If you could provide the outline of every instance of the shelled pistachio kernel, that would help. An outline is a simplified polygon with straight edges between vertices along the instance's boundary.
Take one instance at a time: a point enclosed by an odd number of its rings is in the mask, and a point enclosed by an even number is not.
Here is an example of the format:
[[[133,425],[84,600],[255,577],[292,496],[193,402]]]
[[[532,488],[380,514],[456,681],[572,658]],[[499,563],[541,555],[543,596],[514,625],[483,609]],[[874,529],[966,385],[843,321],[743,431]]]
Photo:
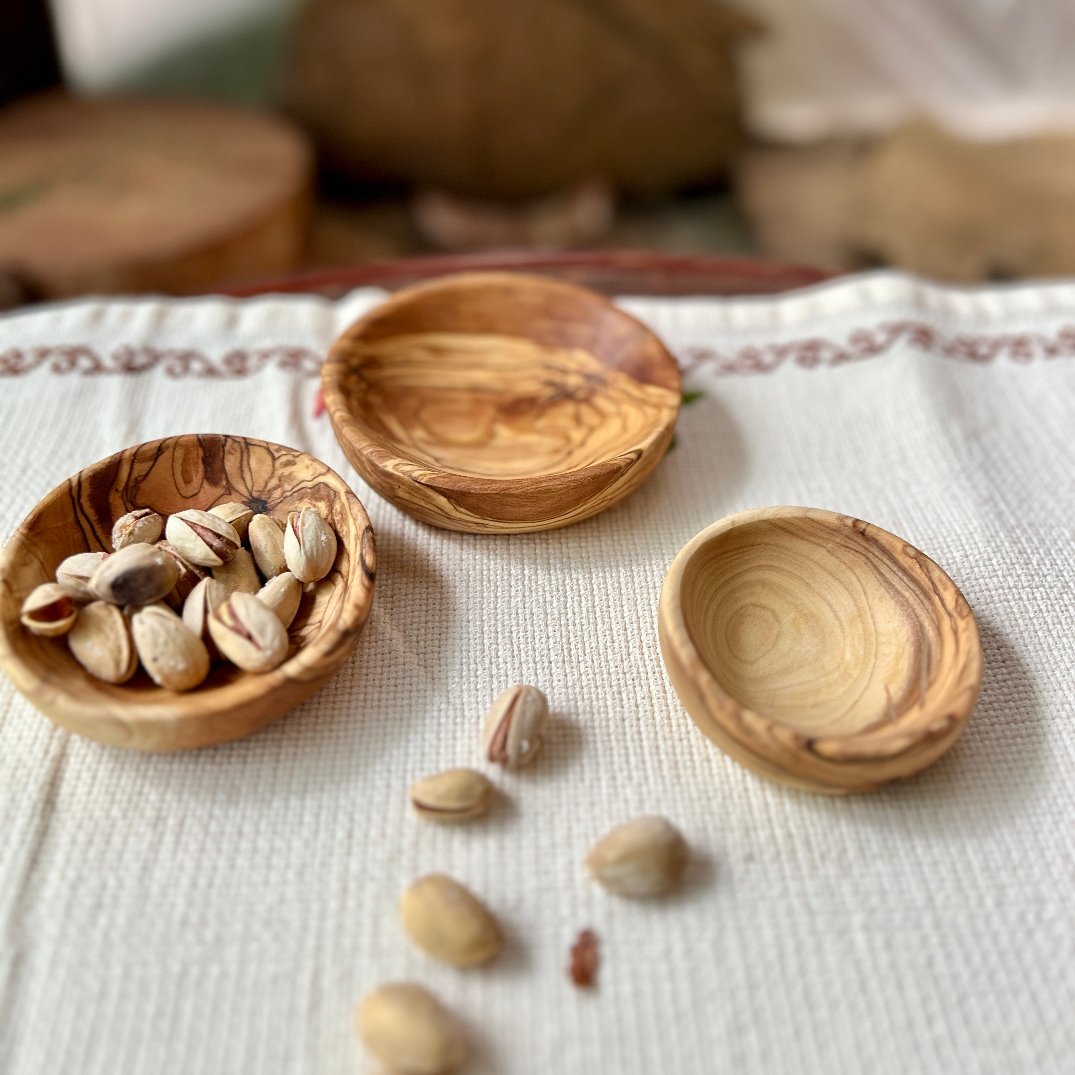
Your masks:
[[[593,878],[609,891],[621,896],[641,898],[663,895],[678,886],[689,858],[688,846],[678,829],[665,818],[657,816],[642,816],[617,826],[598,840],[587,857],[586,864]]]
[[[201,684],[208,674],[211,663],[207,649],[203,642],[188,629],[178,615],[165,604],[159,603],[135,610],[131,618],[131,629],[138,656],[146,671],[158,686],[172,691],[187,691]]]
[[[288,654],[288,636],[277,615],[253,595],[237,592],[231,595],[209,615],[209,634],[222,655],[240,668],[253,672],[265,672],[277,667]]]
[[[494,700],[485,718],[482,732],[483,754],[486,760],[502,764],[510,768],[522,767],[530,763],[540,750],[548,715],[548,704],[545,694],[535,687],[527,685],[516,685],[505,690]]]
[[[77,605],[68,591],[57,582],[39,584],[24,600],[20,612],[20,621],[25,628],[35,635],[50,637],[54,637],[67,633],[74,623],[78,612]]]
[[[237,533],[230,523],[208,512],[197,509],[186,509],[168,517],[165,529],[166,538],[179,554],[193,564],[203,567],[216,567],[231,559],[241,543]]]
[[[123,684],[133,676],[137,668],[137,657],[128,621],[118,606],[102,601],[95,601],[81,608],[67,639],[70,651],[81,666],[96,678],[112,684]]]
[[[68,557],[59,564],[56,573],[56,582],[64,588],[75,600],[84,602],[93,600],[93,596],[89,589],[89,582],[93,575],[109,554],[103,551],[79,553]]]
[[[254,510],[244,503],[236,502],[230,502],[214,506],[209,509],[210,514],[222,519],[232,525],[242,542],[247,536],[248,527],[254,515]]]
[[[284,531],[284,554],[287,567],[301,583],[318,582],[329,573],[335,560],[337,545],[336,535],[315,508],[307,507],[298,512],[290,512]]]
[[[240,592],[255,594],[261,589],[261,582],[251,553],[246,549],[241,547],[235,551],[231,560],[217,567],[212,569],[213,577],[222,584],[229,593]]]
[[[267,581],[256,594],[257,598],[275,613],[285,630],[291,626],[302,598],[302,585],[290,572],[286,570]]]
[[[164,528],[164,518],[152,509],[142,507],[134,509],[122,516],[114,523],[112,531],[112,548],[117,551],[130,545],[140,543],[153,544],[159,540]]]
[[[465,1060],[467,1052],[466,1037],[461,1023],[429,990],[415,983],[395,982],[382,985],[363,998],[356,1011],[356,1023],[359,1036],[367,1050],[393,1075],[449,1075]]]
[[[90,579],[89,590],[94,597],[120,606],[149,604],[161,600],[173,589],[178,578],[178,568],[173,559],[152,545],[139,543],[123,547],[103,561]]]
[[[287,570],[284,552],[284,533],[279,524],[269,515],[261,514],[254,517],[249,523],[248,536],[250,548],[258,568],[264,578],[270,580]]]
[[[418,879],[404,891],[399,908],[401,922],[406,933],[415,944],[433,958],[458,967],[469,967],[487,962],[499,952],[503,939],[495,919],[482,902],[460,883],[443,874],[430,874]]]
[[[481,773],[467,768],[456,768],[425,777],[412,785],[409,792],[411,805],[419,817],[444,824],[470,820],[487,812],[493,788],[488,779]]]

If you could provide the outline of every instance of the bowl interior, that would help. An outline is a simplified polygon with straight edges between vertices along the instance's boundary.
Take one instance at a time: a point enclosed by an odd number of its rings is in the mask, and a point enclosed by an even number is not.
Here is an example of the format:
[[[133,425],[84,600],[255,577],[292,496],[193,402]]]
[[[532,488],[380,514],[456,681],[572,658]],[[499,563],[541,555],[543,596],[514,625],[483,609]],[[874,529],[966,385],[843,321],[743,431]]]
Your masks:
[[[316,689],[350,651],[371,607],[375,567],[373,533],[363,507],[343,481],[324,464],[301,451],[253,439],[215,435],[187,435],[139,445],[87,467],[46,496],[28,515],[0,555],[0,621],[3,665],[21,689],[47,714],[75,730],[99,738],[92,724],[96,718],[117,720],[129,726],[138,720],[190,716],[200,723],[258,702],[245,724],[260,726]],[[189,507],[206,508],[238,500],[285,523],[288,511],[315,505],[333,526],[339,539],[336,563],[326,579],[305,595],[289,633],[291,648],[288,660],[273,672],[254,676],[226,663],[216,663],[207,681],[191,693],[180,695],[158,688],[141,669],[127,684],[111,685],[89,676],[72,657],[63,639],[38,638],[23,629],[18,618],[22,600],[39,583],[53,580],[58,563],[75,552],[110,550],[112,522],[133,507],[148,507],[165,515]],[[231,738],[226,725],[191,734],[198,740]],[[175,742],[148,745],[189,745],[180,733]]]
[[[673,358],[649,330],[601,296],[578,287],[536,277],[507,274],[474,274],[420,286],[394,297],[355,326],[334,345],[332,360],[349,420],[369,443],[418,467],[483,478],[508,479],[570,474],[615,456],[638,451],[669,432],[679,407],[679,371]]]
[[[901,554],[911,548],[883,531],[858,529],[843,517],[820,512],[809,518],[758,519],[727,529],[699,545],[682,574],[681,600],[684,624],[703,664],[723,692],[747,709],[812,736],[840,736],[893,725],[901,715],[925,703],[930,692],[944,691],[946,659],[952,648],[948,611],[917,558]]]

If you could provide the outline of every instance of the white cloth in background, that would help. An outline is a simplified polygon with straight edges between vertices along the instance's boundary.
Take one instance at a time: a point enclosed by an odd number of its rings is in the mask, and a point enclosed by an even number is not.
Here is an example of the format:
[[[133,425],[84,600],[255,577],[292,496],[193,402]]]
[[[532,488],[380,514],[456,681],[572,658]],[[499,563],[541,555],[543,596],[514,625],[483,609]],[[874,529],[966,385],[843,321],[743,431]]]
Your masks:
[[[373,613],[352,660],[318,695],[269,729],[231,746],[153,757],[100,746],[55,729],[3,680],[0,689],[0,1068],[7,1075],[339,1075],[366,1070],[351,1026],[354,1002],[381,980],[425,981],[468,1021],[481,1045],[474,1073],[811,1073],[1060,1075],[1075,1058],[1075,596],[1075,284],[958,291],[882,274],[839,281],[775,299],[624,299],[679,355],[700,398],[683,409],[676,447],[641,490],[616,509],[567,530],[502,538],[448,533],[415,523],[367,489],[343,458],[327,420],[312,417],[318,361],[330,339],[380,295],[359,291],[336,303],[312,297],[87,301],[28,310],[0,318],[0,536],[6,537],[42,495],[83,465],[137,441],[194,430],[258,435],[311,451],[353,482],[377,529],[380,574]],[[666,681],[654,627],[661,579],[675,552],[700,528],[733,510],[788,502],[851,512],[908,538],[951,573],[978,616],[986,659],[982,699],[961,741],[919,779],[869,796],[829,800],[771,785],[741,769],[696,732]],[[435,828],[408,815],[405,790],[414,778],[452,765],[479,765],[478,732],[486,705],[505,684],[537,683],[556,711],[544,753],[530,770],[491,774],[505,793],[492,817],[470,826]],[[416,875],[436,869],[459,877],[495,908],[509,936],[506,952],[488,968],[463,972],[436,965],[407,944],[395,919],[398,894]],[[640,812],[663,812],[681,826],[696,853],[684,892],[661,903],[618,902],[588,881],[581,861],[595,837]],[[568,946],[587,925],[601,938],[599,988],[578,992],[565,977]]]

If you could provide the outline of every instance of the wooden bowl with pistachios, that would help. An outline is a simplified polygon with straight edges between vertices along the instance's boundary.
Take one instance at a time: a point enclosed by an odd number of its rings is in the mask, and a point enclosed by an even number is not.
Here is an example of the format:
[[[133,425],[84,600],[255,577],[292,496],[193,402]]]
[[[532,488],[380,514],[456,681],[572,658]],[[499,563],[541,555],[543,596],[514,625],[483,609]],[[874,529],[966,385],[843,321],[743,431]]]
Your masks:
[[[298,450],[256,439],[213,434],[179,436],[137,445],[87,467],[50,492],[23,521],[0,553],[0,666],[29,701],[57,725],[102,743],[150,751],[169,751],[206,746],[243,737],[282,716],[321,687],[351,655],[372,607],[376,566],[374,535],[365,509],[346,483],[325,464]]]

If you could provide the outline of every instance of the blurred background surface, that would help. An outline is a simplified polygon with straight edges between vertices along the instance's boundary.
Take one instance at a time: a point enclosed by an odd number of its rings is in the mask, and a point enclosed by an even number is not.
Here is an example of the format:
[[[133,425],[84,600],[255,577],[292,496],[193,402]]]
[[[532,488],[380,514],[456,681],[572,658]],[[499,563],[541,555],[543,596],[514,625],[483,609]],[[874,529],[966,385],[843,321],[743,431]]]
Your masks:
[[[130,0],[6,0],[0,19],[0,59],[8,73],[0,119],[0,267],[8,292],[32,297],[95,290],[199,290],[245,278],[444,250],[611,248],[777,258],[838,270],[885,264],[956,282],[1071,274],[1075,265],[1075,149],[1075,7],[1067,0],[797,0],[513,0],[186,0],[180,5]],[[33,94],[59,82],[76,99],[43,103]]]

